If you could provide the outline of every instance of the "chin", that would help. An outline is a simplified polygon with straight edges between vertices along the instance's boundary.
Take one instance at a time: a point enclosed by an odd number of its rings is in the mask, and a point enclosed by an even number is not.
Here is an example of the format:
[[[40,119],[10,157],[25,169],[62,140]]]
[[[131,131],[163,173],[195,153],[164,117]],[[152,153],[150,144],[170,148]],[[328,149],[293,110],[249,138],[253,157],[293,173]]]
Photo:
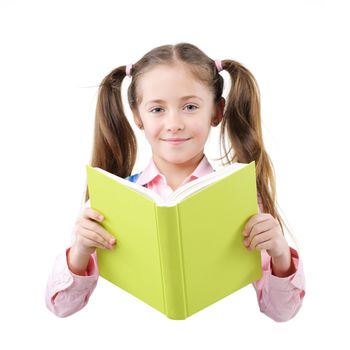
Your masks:
[[[169,156],[169,154],[167,154],[162,158],[164,159],[168,162],[175,164],[181,164],[189,161],[195,157],[195,155],[188,155],[181,153],[177,154],[179,155]]]

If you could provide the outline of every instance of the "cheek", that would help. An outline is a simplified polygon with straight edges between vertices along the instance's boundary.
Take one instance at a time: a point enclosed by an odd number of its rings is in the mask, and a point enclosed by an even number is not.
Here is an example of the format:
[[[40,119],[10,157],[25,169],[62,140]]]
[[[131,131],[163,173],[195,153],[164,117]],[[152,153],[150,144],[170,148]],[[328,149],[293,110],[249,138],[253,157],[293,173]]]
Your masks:
[[[207,137],[210,130],[210,126],[207,125],[199,122],[200,123],[196,123],[191,126],[192,134],[197,136],[198,137],[206,138]]]
[[[148,139],[152,139],[159,138],[161,135],[161,127],[160,129],[159,125],[145,124],[144,127],[145,133]]]

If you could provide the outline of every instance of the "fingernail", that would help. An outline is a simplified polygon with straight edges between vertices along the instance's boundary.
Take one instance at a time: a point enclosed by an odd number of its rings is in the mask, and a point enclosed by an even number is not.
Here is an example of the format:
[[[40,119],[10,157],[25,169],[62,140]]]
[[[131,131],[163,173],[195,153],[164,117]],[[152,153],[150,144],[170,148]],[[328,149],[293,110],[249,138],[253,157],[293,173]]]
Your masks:
[[[247,247],[248,243],[248,240],[244,240],[244,243]]]
[[[101,222],[104,218],[102,215],[99,215],[98,218]]]
[[[110,239],[109,241],[111,245],[114,245],[115,241],[115,239]]]

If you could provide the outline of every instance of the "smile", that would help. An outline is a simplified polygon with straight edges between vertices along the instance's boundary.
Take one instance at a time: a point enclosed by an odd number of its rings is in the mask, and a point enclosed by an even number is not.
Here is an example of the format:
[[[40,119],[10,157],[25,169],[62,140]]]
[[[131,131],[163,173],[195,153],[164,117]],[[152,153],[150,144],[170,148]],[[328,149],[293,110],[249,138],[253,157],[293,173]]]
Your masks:
[[[164,141],[170,144],[176,145],[181,144],[182,144],[187,141],[191,139],[189,138],[170,138],[168,139],[162,139],[162,141]]]

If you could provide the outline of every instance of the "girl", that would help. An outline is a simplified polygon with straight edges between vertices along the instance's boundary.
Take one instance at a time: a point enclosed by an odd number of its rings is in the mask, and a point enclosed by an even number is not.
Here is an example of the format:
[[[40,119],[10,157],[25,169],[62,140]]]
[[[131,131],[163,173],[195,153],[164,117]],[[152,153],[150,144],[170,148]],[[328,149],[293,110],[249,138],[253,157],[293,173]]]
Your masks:
[[[221,142],[225,151],[226,165],[235,161],[245,163],[255,160],[256,166],[259,213],[249,219],[242,233],[245,237],[244,243],[248,249],[261,250],[263,275],[261,279],[253,283],[256,292],[260,310],[275,321],[285,321],[291,319],[300,309],[305,292],[304,274],[301,261],[296,250],[289,247],[284,235],[283,222],[275,206],[275,182],[270,159],[264,147],[261,127],[259,90],[254,77],[244,66],[233,60],[212,60],[195,46],[187,43],[180,43],[176,45],[166,45],[153,49],[133,65],[118,67],[105,77],[99,87],[95,124],[94,141],[91,164],[153,190],[165,197],[187,182],[214,171],[203,151],[211,128],[221,124]],[[117,243],[111,234],[104,229],[101,224],[103,217],[89,206],[89,197],[86,191],[84,208],[78,217],[73,230],[75,240],[71,246],[58,256],[46,287],[46,305],[55,315],[63,317],[73,314],[85,306],[97,283],[98,269],[95,248],[113,249]],[[128,91],[128,100],[136,125],[143,130],[152,150],[152,157],[147,167],[140,173],[131,175],[137,154],[137,146],[135,134],[124,113],[121,95],[121,86],[125,76],[131,77],[131,82]],[[224,69],[229,73],[232,84],[226,101],[222,96],[224,81],[219,72]],[[230,148],[226,150],[225,135],[227,134]]]

